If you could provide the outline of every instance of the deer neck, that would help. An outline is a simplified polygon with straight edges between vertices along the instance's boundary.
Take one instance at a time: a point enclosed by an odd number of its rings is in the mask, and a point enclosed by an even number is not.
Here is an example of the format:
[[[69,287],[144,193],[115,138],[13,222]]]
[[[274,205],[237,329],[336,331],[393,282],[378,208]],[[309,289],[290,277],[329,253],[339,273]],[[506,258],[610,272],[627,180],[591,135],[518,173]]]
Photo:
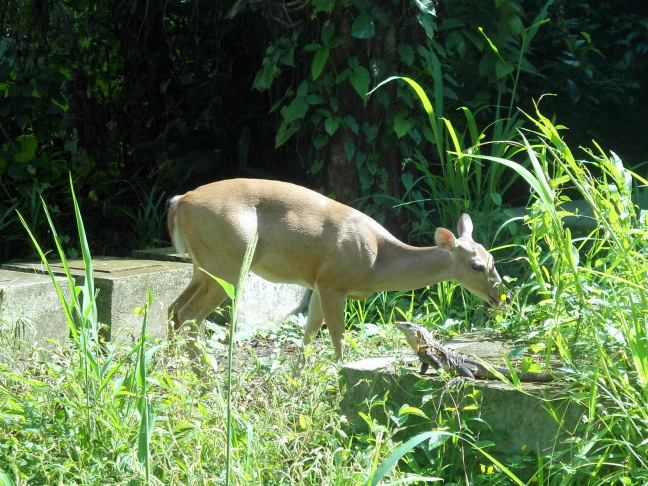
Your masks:
[[[405,290],[416,289],[432,285],[444,281],[452,279],[453,265],[452,253],[435,247],[415,247],[396,241],[387,245],[379,251],[375,270],[376,282],[381,286],[380,290]]]

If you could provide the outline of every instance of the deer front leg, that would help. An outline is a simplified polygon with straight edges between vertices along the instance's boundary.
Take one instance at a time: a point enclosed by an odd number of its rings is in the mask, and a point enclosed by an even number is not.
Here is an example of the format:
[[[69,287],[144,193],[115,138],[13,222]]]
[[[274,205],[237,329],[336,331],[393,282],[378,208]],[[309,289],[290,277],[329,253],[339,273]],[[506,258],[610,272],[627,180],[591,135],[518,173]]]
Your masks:
[[[318,290],[313,290],[309,304],[306,327],[303,339],[303,345],[311,344],[310,343],[319,331],[323,323],[324,317],[320,301]]]
[[[343,347],[342,343],[344,335],[345,325],[344,320],[345,296],[336,291],[317,288],[313,292],[309,305],[309,310],[304,338],[303,341],[304,345],[309,344],[320,329],[325,321],[336,353],[341,359],[343,355]]]
[[[337,356],[341,359],[343,356],[343,343],[345,328],[345,311],[346,295],[336,290],[328,289],[319,289],[319,299],[325,322],[333,345]]]

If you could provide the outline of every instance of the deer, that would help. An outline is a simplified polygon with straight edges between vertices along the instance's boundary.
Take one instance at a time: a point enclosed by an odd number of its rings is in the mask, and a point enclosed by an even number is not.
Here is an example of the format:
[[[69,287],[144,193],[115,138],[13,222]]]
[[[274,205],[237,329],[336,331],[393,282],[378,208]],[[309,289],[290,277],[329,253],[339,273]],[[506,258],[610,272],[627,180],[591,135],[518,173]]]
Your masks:
[[[203,333],[204,319],[226,299],[226,292],[210,274],[231,283],[237,281],[247,248],[258,233],[258,241],[249,270],[271,282],[296,284],[312,289],[303,341],[304,346],[309,344],[325,322],[336,354],[341,360],[345,327],[345,304],[347,299],[362,300],[379,291],[410,291],[453,279],[492,306],[500,306],[508,296],[490,253],[472,239],[473,225],[469,214],[463,214],[458,221],[458,237],[445,228],[437,228],[434,235],[435,247],[414,247],[400,241],[375,220],[362,212],[302,186],[280,181],[256,179],[231,179],[207,184],[169,200],[168,229],[177,253],[189,255],[194,266],[191,282],[169,308],[169,333],[176,333],[190,322],[188,341],[190,355],[195,359],[197,335]]]

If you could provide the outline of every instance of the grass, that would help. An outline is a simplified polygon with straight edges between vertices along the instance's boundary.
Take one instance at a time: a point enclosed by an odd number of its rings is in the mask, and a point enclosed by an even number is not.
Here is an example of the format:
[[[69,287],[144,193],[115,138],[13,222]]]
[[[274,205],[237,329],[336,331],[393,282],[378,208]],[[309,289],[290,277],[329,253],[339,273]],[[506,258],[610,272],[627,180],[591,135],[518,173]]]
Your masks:
[[[134,484],[146,482],[145,464],[149,464],[152,478],[148,484],[214,484],[225,480],[226,450],[226,429],[224,425],[227,414],[226,372],[209,374],[199,384],[188,363],[171,348],[158,349],[146,364],[147,399],[155,408],[154,427],[147,436],[150,440],[149,460],[145,462],[138,452],[142,414],[118,405],[130,395],[126,377],[137,367],[130,347],[117,347],[114,357],[128,359],[122,373],[115,374],[109,386],[88,404],[82,384],[83,368],[76,354],[61,350],[22,363],[8,360],[2,362],[0,389],[2,407],[0,453],[3,472],[14,479],[15,484]],[[322,360],[311,356],[299,377],[294,377],[292,371],[294,355],[268,360],[248,353],[246,349],[236,349],[247,358],[238,358],[238,366],[232,377],[235,384],[232,394],[233,425],[232,484],[309,484],[326,479],[325,484],[362,484],[367,482],[372,458],[372,450],[356,455],[352,444],[357,441],[344,433],[344,420],[337,413],[340,391],[337,375],[338,366],[327,358]]]
[[[362,416],[364,428],[355,428],[338,410],[346,387],[326,336],[306,349],[305,366],[295,374],[295,345],[304,329],[301,322],[233,344],[233,363],[228,371],[226,354],[216,359],[217,369],[198,380],[183,355],[183,343],[150,340],[147,334],[146,302],[142,302],[142,332],[138,341],[129,345],[102,343],[91,277],[82,288],[69,278],[73,299],[65,304],[72,339],[66,346],[28,352],[5,345],[0,352],[0,485],[81,484],[168,484],[201,485],[226,483],[245,485],[429,484],[440,478],[449,485],[644,485],[648,480],[648,297],[648,231],[635,204],[648,182],[598,147],[575,154],[560,139],[560,129],[537,111],[503,150],[461,152],[473,164],[513,171],[532,188],[523,227],[509,230],[512,220],[495,229],[501,243],[493,251],[496,260],[509,264],[514,301],[505,313],[487,313],[454,284],[444,284],[416,293],[380,294],[362,303],[350,303],[347,309],[350,322],[374,322],[350,330],[347,361],[383,354],[400,355],[404,343],[390,322],[396,319],[418,319],[448,335],[478,327],[506,332],[534,350],[547,365],[553,355],[571,372],[563,385],[570,398],[587,410],[577,431],[563,447],[546,454],[531,450],[491,454],[492,444],[479,440],[479,390],[468,387],[460,394],[449,393],[456,406],[436,407],[438,399],[422,381],[420,393],[430,395],[429,408],[392,404],[390,396],[375,396]],[[559,203],[570,198],[585,199],[593,209],[596,223],[589,233],[576,235],[563,225]],[[77,218],[84,259],[90,258],[78,207]],[[547,402],[544,406],[561,421],[560,411]],[[226,422],[231,417],[230,454]],[[426,426],[422,434],[413,424]]]

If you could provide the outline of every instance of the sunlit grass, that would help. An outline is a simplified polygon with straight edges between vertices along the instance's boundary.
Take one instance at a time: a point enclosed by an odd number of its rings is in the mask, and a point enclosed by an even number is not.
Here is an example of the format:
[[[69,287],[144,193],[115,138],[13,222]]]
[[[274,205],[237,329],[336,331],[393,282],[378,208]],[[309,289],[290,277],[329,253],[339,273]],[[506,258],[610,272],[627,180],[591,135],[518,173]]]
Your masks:
[[[184,354],[184,342],[151,341],[146,332],[146,307],[151,302],[142,302],[142,334],[131,346],[101,342],[91,272],[81,288],[69,277],[72,299],[68,303],[60,291],[72,337],[65,346],[29,352],[13,350],[6,338],[0,356],[0,485],[65,484],[168,484],[201,485],[223,483],[231,470],[230,485],[319,484],[422,484],[441,478],[448,484],[642,485],[648,481],[648,297],[648,231],[635,202],[648,181],[627,169],[617,157],[598,148],[575,155],[560,139],[560,128],[537,112],[529,119],[531,130],[522,131],[499,152],[511,155],[508,159],[473,151],[462,156],[518,173],[531,189],[525,219],[510,220],[494,232],[513,235],[492,252],[498,261],[512,260],[518,277],[510,279],[514,302],[505,311],[487,311],[451,282],[417,292],[381,293],[365,301],[348,303],[346,316],[351,325],[346,360],[403,352],[402,336],[389,324],[395,319],[417,319],[443,335],[479,328],[500,331],[543,352],[548,367],[557,361],[570,371],[564,383],[572,400],[587,411],[566,449],[543,453],[526,450],[496,456],[475,436],[471,411],[478,410],[479,391],[469,389],[452,397],[458,405],[431,413],[403,404],[400,410],[387,405],[390,397],[376,396],[367,405],[363,429],[355,429],[339,411],[346,384],[339,377],[340,367],[325,336],[306,348],[305,364],[298,373],[294,350],[303,329],[303,322],[259,334],[251,341],[235,341],[231,367],[225,354],[214,356],[214,367],[197,378]],[[589,234],[575,235],[564,225],[559,204],[570,198],[584,199],[592,209],[595,223]],[[79,209],[75,204],[84,261],[90,258]],[[428,421],[430,429],[422,435],[408,433],[413,419]],[[259,343],[279,343],[272,353],[257,353]],[[50,224],[60,258],[66,261],[52,220]],[[227,417],[231,417],[231,445],[228,462]],[[514,232],[505,226],[519,224]]]

